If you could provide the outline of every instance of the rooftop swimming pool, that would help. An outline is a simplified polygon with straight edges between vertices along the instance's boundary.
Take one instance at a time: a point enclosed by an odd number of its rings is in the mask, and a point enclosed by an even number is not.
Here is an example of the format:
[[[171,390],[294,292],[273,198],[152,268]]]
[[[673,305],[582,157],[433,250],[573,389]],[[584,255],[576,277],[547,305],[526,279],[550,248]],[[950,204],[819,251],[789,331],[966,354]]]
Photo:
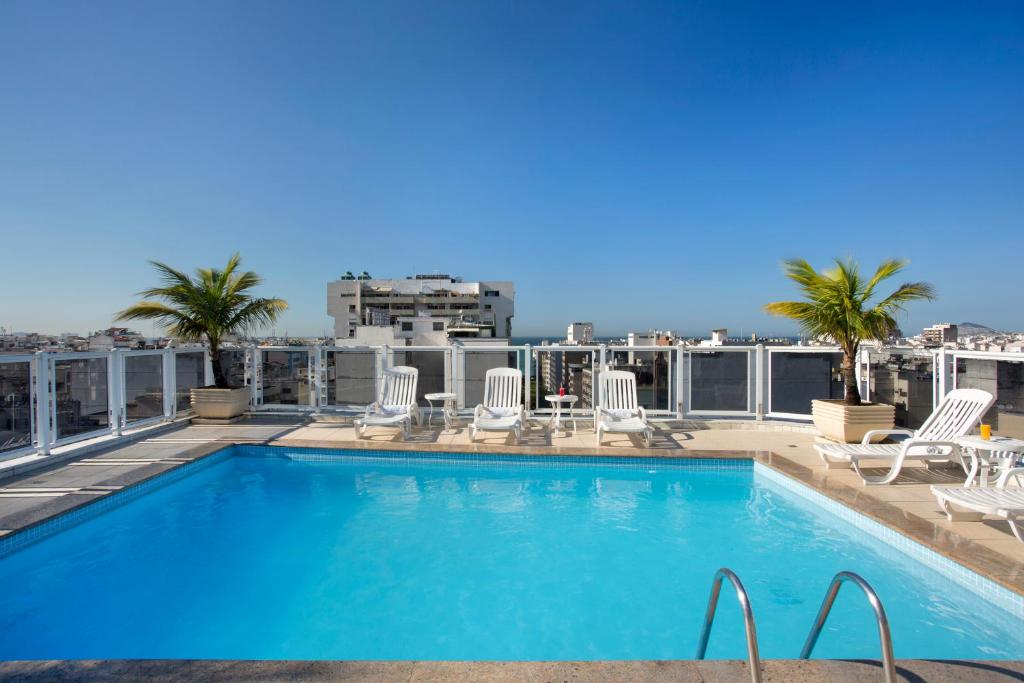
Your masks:
[[[763,658],[796,658],[832,576],[840,570],[856,571],[876,587],[890,618],[898,658],[1024,659],[1024,631],[1015,596],[961,569],[959,577],[912,543],[888,544],[768,468],[748,461],[492,456],[310,450],[235,445],[183,470],[101,503],[105,511],[62,520],[65,528],[0,558],[0,659],[146,658],[527,660],[688,659],[694,656],[713,574],[718,567],[729,566],[741,577],[752,599]],[[861,593],[851,586],[842,590],[814,655],[832,658],[878,658],[879,648],[873,617]],[[730,588],[725,585],[707,657],[745,659],[742,623]]]

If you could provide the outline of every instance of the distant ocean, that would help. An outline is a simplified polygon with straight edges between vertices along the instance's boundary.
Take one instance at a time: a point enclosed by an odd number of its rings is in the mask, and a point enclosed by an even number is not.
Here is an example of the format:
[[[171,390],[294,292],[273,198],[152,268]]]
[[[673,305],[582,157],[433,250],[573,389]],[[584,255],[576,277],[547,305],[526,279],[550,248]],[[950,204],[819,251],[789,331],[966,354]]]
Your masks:
[[[564,339],[565,335],[563,333],[549,336],[522,336],[520,337],[514,336],[510,338],[510,345],[524,345],[528,344],[532,346],[537,346],[546,340],[552,344],[555,344]],[[600,343],[622,339],[619,337],[595,337],[595,343]]]

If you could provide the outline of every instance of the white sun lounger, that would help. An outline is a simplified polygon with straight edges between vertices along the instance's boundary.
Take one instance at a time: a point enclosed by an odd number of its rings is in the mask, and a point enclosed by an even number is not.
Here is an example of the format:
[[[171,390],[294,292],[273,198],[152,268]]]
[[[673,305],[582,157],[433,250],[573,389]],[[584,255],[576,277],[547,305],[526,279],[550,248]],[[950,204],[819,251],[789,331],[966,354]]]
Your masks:
[[[522,399],[523,374],[520,370],[512,368],[495,368],[487,371],[485,377],[484,399],[482,404],[477,405],[474,411],[474,419],[470,429],[471,441],[475,441],[479,431],[511,432],[514,436],[516,445],[521,441],[523,426],[526,421],[525,411]]]
[[[368,406],[364,416],[355,421],[358,438],[364,439],[367,427],[400,427],[404,438],[408,438],[411,433],[412,419],[416,419],[417,424],[422,424],[422,416],[416,401],[416,394],[418,379],[418,369],[406,366],[396,366],[384,371],[380,397],[376,402]]]
[[[653,429],[647,422],[645,409],[637,403],[636,378],[633,372],[605,370],[599,374],[599,403],[595,420],[595,428],[598,448],[600,447],[603,433],[640,434],[646,447],[650,447],[653,439]]]
[[[853,467],[866,484],[887,484],[895,480],[906,460],[920,460],[932,462],[952,461],[960,462],[960,449],[954,440],[968,434],[981,419],[994,402],[994,397],[986,391],[975,389],[955,389],[948,393],[917,432],[903,429],[869,431],[864,437],[861,444],[849,444],[831,443],[814,445],[827,466],[831,468]],[[861,471],[861,463],[866,460],[888,461],[891,470],[882,476],[870,476]],[[901,435],[909,437],[897,444],[872,444],[871,439],[884,435]]]
[[[1019,528],[1017,521],[1024,518],[1024,488],[1019,487],[1021,480],[1017,479],[1018,487],[1010,489],[1007,485],[1011,478],[1024,477],[1024,467],[1010,468],[1002,474],[995,487],[972,487],[932,486],[931,489],[950,521],[978,521],[985,515],[1000,517],[1007,520],[1011,530],[1018,541],[1024,542],[1024,532]],[[970,511],[956,510],[953,506]]]

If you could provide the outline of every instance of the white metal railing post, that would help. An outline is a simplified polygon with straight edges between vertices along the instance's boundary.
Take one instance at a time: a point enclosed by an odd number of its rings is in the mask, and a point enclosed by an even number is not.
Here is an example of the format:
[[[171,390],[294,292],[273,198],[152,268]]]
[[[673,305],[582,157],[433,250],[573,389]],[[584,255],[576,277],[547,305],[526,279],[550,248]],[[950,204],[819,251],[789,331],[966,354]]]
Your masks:
[[[949,375],[948,367],[949,363],[947,349],[942,346],[938,351],[937,358],[938,372],[935,373],[935,380],[937,383],[937,400],[941,401],[950,390]]]
[[[107,359],[108,383],[108,411],[111,433],[116,436],[121,436],[124,419],[126,394],[124,390],[125,376],[125,368],[123,350],[115,348],[109,352]]]
[[[445,383],[444,390],[445,393],[451,393],[453,385],[452,376],[453,369],[452,354],[453,351],[451,346],[443,351],[444,367],[444,379]]]
[[[215,383],[212,365],[212,355],[209,348],[204,348],[204,375],[203,386],[209,386]]]
[[[37,453],[44,456],[49,454],[52,440],[52,410],[53,398],[51,390],[51,362],[46,351],[37,351],[35,355],[36,374],[35,379],[35,419],[37,446]]]
[[[766,349],[763,344],[757,344],[755,348],[755,419],[758,421],[763,421],[765,417],[765,406],[766,386],[770,395],[770,363],[766,362],[768,358]]]
[[[523,372],[524,376],[525,399],[525,409],[528,415],[531,410],[531,371],[532,349],[530,344],[525,344],[524,368]]]
[[[174,418],[176,414],[176,354],[174,348],[165,348],[162,352],[163,415],[165,420],[170,420]]]
[[[453,374],[454,392],[457,396],[456,405],[459,410],[465,408],[465,384],[464,380],[465,374],[465,349],[460,343],[453,346]]]
[[[870,355],[870,349],[866,348],[861,348],[859,352],[860,357],[855,369],[857,378],[858,387],[861,392],[863,401],[870,402],[871,391],[870,380],[871,376]]]
[[[318,414],[322,409],[321,401],[321,388],[323,383],[322,370],[322,358],[321,347],[317,346],[311,346],[308,351],[309,356],[307,360],[310,377],[310,404]]]
[[[685,347],[680,341],[676,347],[676,388],[675,392],[676,400],[676,409],[677,419],[684,419],[685,407],[684,401],[685,391]]]

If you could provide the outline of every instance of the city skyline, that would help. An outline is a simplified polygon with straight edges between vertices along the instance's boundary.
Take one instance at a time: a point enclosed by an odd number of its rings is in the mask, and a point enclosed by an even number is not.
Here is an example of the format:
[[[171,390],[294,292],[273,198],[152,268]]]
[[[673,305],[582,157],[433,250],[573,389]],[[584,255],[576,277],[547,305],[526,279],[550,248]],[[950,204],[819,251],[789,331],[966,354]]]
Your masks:
[[[832,257],[853,256],[868,270],[888,256],[911,259],[904,277],[936,284],[938,301],[914,305],[899,324],[911,332],[940,321],[971,321],[1006,330],[1024,329],[1019,297],[1024,141],[1017,119],[1024,106],[1024,47],[1015,39],[1024,16],[1021,4],[889,6],[650,3],[642,13],[613,4],[310,4],[295,12],[273,4],[183,3],[162,7],[113,2],[50,9],[35,2],[10,2],[0,22],[0,83],[11,96],[0,111],[0,230],[5,242],[0,326],[24,331],[84,331],[106,327],[155,277],[146,259],[158,259],[183,269],[221,264],[235,251],[267,281],[263,291],[291,302],[277,331],[310,336],[331,328],[322,287],[349,269],[388,278],[438,270],[474,279],[512,280],[518,293],[513,335],[554,335],[573,319],[593,320],[602,335],[660,327],[697,335],[718,326],[770,335],[798,333],[795,326],[762,313],[762,304],[795,295],[779,264],[795,256],[824,268]]]

